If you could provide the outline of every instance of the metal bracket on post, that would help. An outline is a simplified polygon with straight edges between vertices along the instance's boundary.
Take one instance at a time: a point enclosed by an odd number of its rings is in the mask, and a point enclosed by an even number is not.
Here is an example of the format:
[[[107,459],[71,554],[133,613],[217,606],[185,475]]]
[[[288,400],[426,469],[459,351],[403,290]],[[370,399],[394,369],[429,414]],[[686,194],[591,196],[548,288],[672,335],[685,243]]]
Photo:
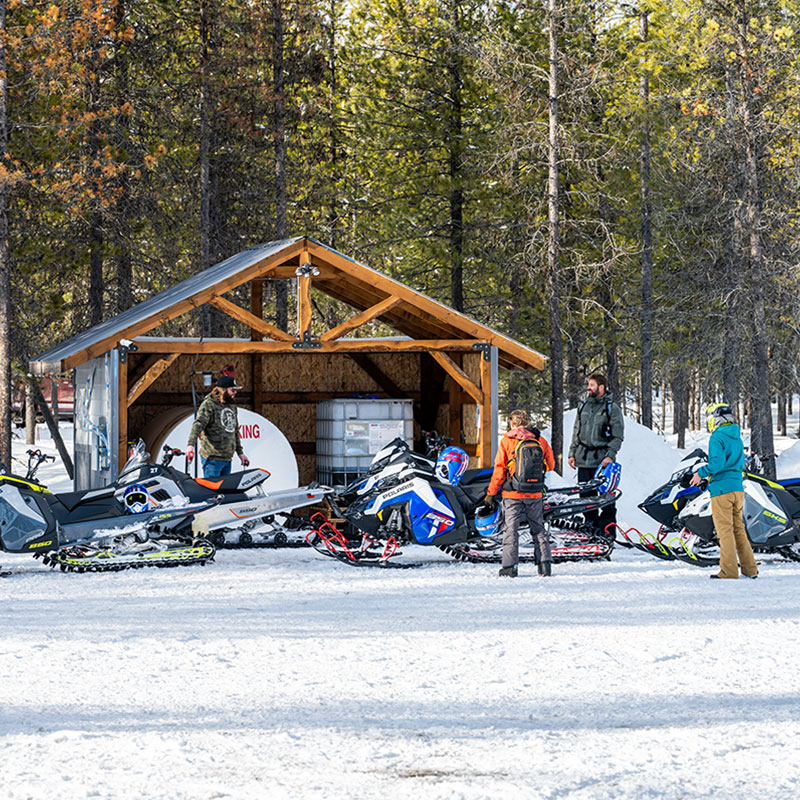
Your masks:
[[[481,342],[473,344],[473,350],[479,350],[482,354],[483,360],[487,362],[491,360],[491,351],[492,345],[487,342]]]
[[[130,351],[132,353],[138,351],[138,346],[130,340],[124,339],[118,343],[119,357],[120,363],[126,363],[127,359],[127,355]]]
[[[319,340],[312,339],[310,332],[307,330],[303,332],[303,337],[301,341],[296,341],[291,344],[294,349],[317,349],[321,348],[322,344]]]

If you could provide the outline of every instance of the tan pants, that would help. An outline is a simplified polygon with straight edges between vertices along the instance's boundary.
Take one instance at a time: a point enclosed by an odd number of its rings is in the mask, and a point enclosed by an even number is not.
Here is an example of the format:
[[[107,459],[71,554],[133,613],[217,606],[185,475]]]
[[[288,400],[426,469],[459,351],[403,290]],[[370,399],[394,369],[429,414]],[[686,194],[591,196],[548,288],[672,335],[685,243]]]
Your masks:
[[[752,549],[746,533],[743,516],[744,491],[734,491],[711,498],[713,519],[720,545],[720,564],[719,577],[724,578],[739,578],[738,568],[740,563],[742,573],[748,576],[756,575],[758,571]]]

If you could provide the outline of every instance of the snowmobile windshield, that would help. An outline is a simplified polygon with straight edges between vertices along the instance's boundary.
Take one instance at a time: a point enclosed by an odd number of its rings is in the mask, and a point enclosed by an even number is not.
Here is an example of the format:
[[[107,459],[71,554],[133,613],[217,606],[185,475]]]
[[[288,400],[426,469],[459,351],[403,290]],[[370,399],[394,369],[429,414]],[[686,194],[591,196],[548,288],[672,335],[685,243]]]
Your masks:
[[[408,444],[402,438],[398,437],[380,450],[374,457],[369,467],[368,474],[373,475],[377,473],[388,464],[410,451]]]
[[[670,483],[677,482],[683,477],[696,471],[699,466],[707,462],[707,456],[706,452],[699,448],[697,448],[681,460],[679,468],[671,475]]]
[[[149,462],[150,458],[150,454],[146,451],[144,442],[140,439],[129,448],[129,459],[122,468],[117,478],[121,478],[143,464]]]

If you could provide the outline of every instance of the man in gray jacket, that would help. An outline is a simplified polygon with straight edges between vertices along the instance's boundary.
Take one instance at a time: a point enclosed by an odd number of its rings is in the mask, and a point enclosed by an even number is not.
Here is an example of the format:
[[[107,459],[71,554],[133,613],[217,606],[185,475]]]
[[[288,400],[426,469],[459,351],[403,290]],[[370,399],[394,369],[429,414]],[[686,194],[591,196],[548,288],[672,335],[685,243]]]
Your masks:
[[[603,374],[595,373],[587,379],[587,398],[579,405],[573,430],[568,461],[570,467],[578,469],[578,482],[584,482],[592,479],[597,468],[615,461],[624,437],[624,421],[620,407],[613,401],[612,396],[607,390],[607,379]],[[605,531],[608,525],[616,522],[616,505],[612,504],[603,508],[599,514],[586,514],[587,522],[594,523],[600,530]]]

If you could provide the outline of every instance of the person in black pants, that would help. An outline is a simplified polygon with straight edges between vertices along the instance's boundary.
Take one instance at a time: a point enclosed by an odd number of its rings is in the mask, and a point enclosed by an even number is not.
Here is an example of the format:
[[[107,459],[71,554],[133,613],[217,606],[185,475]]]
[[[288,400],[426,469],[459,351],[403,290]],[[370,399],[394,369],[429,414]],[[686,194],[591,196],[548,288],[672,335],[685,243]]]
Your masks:
[[[579,482],[591,481],[598,466],[605,466],[615,460],[624,438],[624,420],[620,407],[614,402],[611,394],[607,389],[607,379],[601,373],[596,373],[587,378],[587,397],[578,407],[569,453],[568,462],[573,469],[577,468]],[[607,532],[608,524],[616,522],[616,504],[611,504],[598,511],[588,512],[583,516],[600,531]]]

